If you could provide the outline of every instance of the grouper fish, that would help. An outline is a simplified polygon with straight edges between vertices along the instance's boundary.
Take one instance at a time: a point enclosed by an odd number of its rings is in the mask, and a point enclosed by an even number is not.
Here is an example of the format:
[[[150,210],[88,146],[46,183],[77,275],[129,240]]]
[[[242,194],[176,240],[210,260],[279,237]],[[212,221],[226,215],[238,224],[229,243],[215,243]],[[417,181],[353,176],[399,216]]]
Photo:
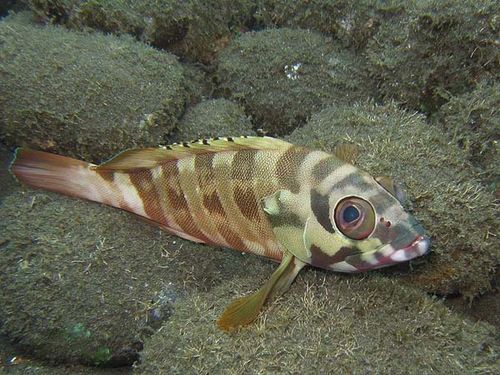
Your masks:
[[[281,263],[260,290],[231,302],[218,321],[218,327],[227,331],[249,324],[257,317],[265,301],[286,291],[300,270],[307,264],[333,271],[352,273],[376,269],[412,259],[427,253],[430,242],[422,227],[402,206],[401,190],[387,177],[374,178],[348,162],[347,152],[338,152],[336,156],[322,151],[312,150],[270,137],[245,137],[205,139],[163,147],[128,150],[99,165],[40,151],[18,149],[10,170],[17,179],[26,185],[98,202],[135,213],[170,233],[195,242],[230,248],[267,257]]]

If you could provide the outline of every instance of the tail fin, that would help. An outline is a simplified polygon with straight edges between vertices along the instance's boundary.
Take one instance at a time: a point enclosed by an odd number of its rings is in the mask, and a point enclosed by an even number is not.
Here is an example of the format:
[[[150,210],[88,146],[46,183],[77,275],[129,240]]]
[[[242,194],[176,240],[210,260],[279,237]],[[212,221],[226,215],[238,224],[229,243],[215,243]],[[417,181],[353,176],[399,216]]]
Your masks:
[[[32,187],[52,191],[66,195],[101,201],[95,195],[89,187],[89,183],[95,178],[95,172],[89,168],[94,165],[93,164],[66,157],[44,152],[18,148],[15,153],[15,157],[10,167],[10,171],[16,178],[20,182]]]

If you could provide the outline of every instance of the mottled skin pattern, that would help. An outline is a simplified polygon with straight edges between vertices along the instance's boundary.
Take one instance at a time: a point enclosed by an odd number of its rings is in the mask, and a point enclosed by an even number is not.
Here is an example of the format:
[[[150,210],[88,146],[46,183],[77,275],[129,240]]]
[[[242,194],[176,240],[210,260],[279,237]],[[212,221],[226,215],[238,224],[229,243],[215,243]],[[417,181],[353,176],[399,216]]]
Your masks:
[[[119,207],[144,216],[176,234],[194,241],[231,248],[268,257],[280,261],[283,255],[282,246],[277,242],[270,224],[262,207],[261,200],[276,191],[283,189],[298,189],[299,183],[296,172],[304,159],[310,152],[302,148],[274,140],[279,146],[272,149],[255,149],[246,147],[238,150],[231,149],[213,152],[208,151],[211,144],[223,142],[230,145],[226,140],[211,141],[205,140],[205,144],[201,143],[187,143],[170,147],[190,150],[195,154],[187,154],[180,159],[161,162],[152,168],[122,171],[116,170],[112,161],[96,168],[97,174],[104,177],[109,183],[126,184],[122,189],[134,189],[144,209],[138,212],[125,203]]]
[[[402,207],[397,189],[388,178],[374,178],[332,155],[321,151],[313,151],[268,137],[239,137],[196,141],[159,148],[127,151],[98,166],[68,158],[35,151],[19,150],[11,171],[20,181],[32,186],[100,202],[136,213],[168,231],[189,240],[212,245],[218,245],[264,256],[282,263],[265,285],[258,292],[233,302],[219,321],[220,328],[231,330],[254,320],[267,297],[285,291],[302,267],[306,264],[342,272],[357,272],[383,267],[419,256],[427,251],[429,243],[420,226]]]

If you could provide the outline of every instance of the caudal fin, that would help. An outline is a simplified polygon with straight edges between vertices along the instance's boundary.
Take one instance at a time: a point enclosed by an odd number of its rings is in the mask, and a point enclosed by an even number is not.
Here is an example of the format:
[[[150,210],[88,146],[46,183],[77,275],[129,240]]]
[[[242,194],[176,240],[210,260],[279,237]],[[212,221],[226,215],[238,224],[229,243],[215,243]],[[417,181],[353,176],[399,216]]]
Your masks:
[[[93,164],[78,160],[45,152],[37,151],[26,149],[18,148],[15,153],[15,157],[10,167],[10,171],[16,178],[20,182],[34,188],[38,188],[72,196],[95,200],[96,196],[92,196],[92,189],[89,189],[89,183],[95,175],[94,171],[89,169]]]

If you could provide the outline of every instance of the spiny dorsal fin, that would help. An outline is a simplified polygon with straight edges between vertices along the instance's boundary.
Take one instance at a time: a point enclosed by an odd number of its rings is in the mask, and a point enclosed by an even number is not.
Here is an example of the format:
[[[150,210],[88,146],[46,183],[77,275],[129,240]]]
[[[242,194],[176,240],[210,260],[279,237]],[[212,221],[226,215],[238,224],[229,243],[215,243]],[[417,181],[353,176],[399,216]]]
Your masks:
[[[261,137],[244,136],[240,137],[226,137],[222,138],[203,139],[155,148],[134,149],[125,151],[119,154],[108,161],[94,168],[101,170],[129,170],[150,169],[155,167],[160,163],[171,161],[198,154],[228,151],[235,151],[248,149],[261,150],[277,150],[290,147],[289,143],[275,138],[267,137]]]

